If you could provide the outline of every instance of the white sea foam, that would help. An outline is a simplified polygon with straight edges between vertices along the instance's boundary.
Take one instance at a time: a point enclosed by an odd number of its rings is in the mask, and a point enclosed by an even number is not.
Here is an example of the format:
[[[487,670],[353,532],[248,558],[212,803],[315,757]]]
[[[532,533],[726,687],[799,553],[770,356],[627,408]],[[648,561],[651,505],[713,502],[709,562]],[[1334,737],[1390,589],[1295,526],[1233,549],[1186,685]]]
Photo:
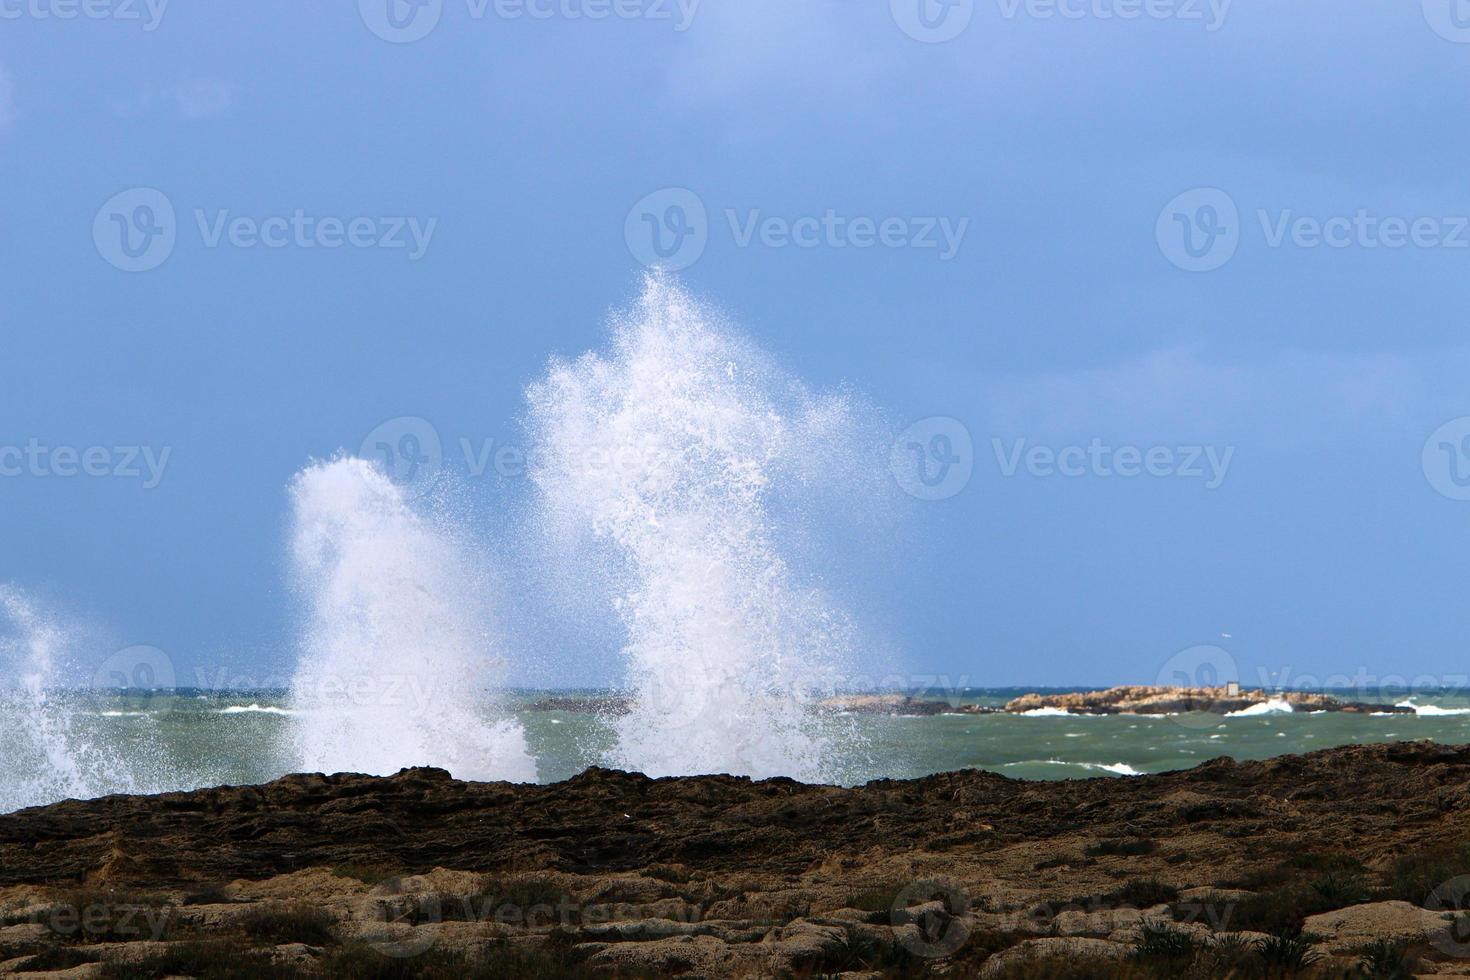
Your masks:
[[[1020,716],[1029,717],[1083,717],[1075,715],[1065,708],[1047,707],[1042,707],[1019,712]]]
[[[610,597],[625,630],[624,660],[632,695],[629,713],[614,722],[618,740],[610,762],[658,776],[721,772],[761,777],[782,775],[809,780],[837,778],[838,758],[851,750],[852,719],[807,710],[835,690],[850,643],[849,625],[838,604],[816,588],[779,528],[772,498],[810,481],[835,480],[853,416],[846,398],[815,396],[673,284],[653,276],[634,310],[613,320],[611,351],[553,363],[544,379],[527,390],[543,526],[561,546],[574,549],[577,568],[607,568]]]
[[[494,637],[484,582],[475,573],[453,526],[416,514],[402,491],[380,470],[360,459],[340,458],[307,467],[291,485],[294,514],[291,560],[307,607],[299,660],[290,695],[296,762],[305,770],[390,774],[404,767],[435,765],[465,779],[536,780],[536,770],[519,724],[499,713],[497,700],[505,659]]]
[[[291,716],[298,713],[290,709],[274,706],[264,706],[254,703],[246,706],[230,706],[220,709],[216,713],[223,715],[252,714],[262,714],[284,716]]]
[[[1434,705],[1420,705],[1415,703],[1413,699],[1409,699],[1394,706],[1401,708],[1410,708],[1420,717],[1436,717],[1470,715],[1470,708],[1446,708]]]
[[[1122,776],[1140,776],[1145,774],[1125,763],[1114,763],[1110,764],[1087,762],[1078,762],[1055,759],[1048,759],[1029,762],[1018,762],[1005,764],[1005,768],[1033,765],[1052,765],[1078,768],[1089,771],[1103,771]]]
[[[1240,710],[1226,713],[1225,717],[1247,717],[1280,714],[1290,714],[1295,712],[1293,706],[1283,698],[1274,698],[1267,701],[1254,704]]]

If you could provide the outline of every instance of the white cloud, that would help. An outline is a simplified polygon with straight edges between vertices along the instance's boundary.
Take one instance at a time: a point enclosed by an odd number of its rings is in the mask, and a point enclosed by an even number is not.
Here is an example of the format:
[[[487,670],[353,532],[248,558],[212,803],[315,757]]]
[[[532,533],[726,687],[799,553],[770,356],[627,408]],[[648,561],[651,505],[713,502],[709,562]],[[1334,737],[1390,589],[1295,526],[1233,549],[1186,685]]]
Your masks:
[[[808,102],[820,105],[831,98],[842,98],[844,104],[870,89],[884,59],[880,47],[870,43],[871,23],[854,16],[850,4],[792,2],[788,0],[744,0],[707,2],[699,5],[696,19],[669,59],[668,80],[673,100],[699,109],[710,104],[739,107],[753,97],[778,99],[785,105]]]
[[[196,78],[187,80],[169,90],[168,94],[175,104],[178,112],[186,119],[197,119],[212,118],[223,114],[230,109],[240,88],[237,84],[219,79]]]
[[[1257,361],[1213,362],[1191,347],[1159,350],[1102,367],[1036,373],[971,375],[965,382],[979,403],[975,420],[986,433],[1046,439],[1083,439],[1095,436],[1143,439],[1182,439],[1264,437],[1288,443],[1318,434],[1384,427],[1421,427],[1465,407],[1463,386],[1458,382],[1470,368],[1470,348],[1458,347],[1443,350],[1408,353],[1345,353],[1287,350]]]
[[[217,78],[196,77],[186,79],[175,85],[159,89],[148,86],[132,99],[115,101],[112,108],[116,114],[125,117],[143,116],[157,110],[170,111],[187,120],[199,120],[216,118],[228,112],[241,88],[238,84]]]

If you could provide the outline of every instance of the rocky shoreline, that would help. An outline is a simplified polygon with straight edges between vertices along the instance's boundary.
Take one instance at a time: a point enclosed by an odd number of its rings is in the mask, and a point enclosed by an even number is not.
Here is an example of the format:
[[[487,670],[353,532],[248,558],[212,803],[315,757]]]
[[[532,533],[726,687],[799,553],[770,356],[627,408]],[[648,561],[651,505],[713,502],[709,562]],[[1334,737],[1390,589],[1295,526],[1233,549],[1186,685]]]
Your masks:
[[[1406,706],[1346,701],[1329,694],[1294,691],[1241,690],[1234,686],[1190,687],[1126,685],[1097,691],[1054,693],[1029,693],[1012,699],[1001,708],[900,694],[850,694],[828,697],[816,703],[815,709],[823,712],[902,716],[1013,714],[1050,711],[1082,715],[1136,714],[1141,715],[1163,715],[1195,712],[1227,714],[1270,705],[1288,705],[1293,711],[1363,714],[1414,714],[1414,709]],[[620,716],[629,712],[629,699],[621,694],[599,695],[554,695],[528,705],[530,711],[556,711]]]
[[[1336,712],[1360,714],[1414,714],[1413,707],[1346,701],[1324,693],[1289,691],[1242,690],[1233,686],[1194,687],[1150,686],[1119,686],[1105,690],[1075,693],[1047,694],[1028,694],[1009,701],[1004,708],[1005,712],[1020,713],[1042,710],[1054,710],[1083,715],[1124,714],[1161,715],[1197,712],[1228,714],[1268,705],[1284,705],[1301,712]]]
[[[393,777],[297,775],[260,786],[72,802],[0,816],[0,975],[50,970],[67,977],[262,976],[596,977],[629,976],[1073,977],[1470,975],[1470,934],[1455,917],[1455,879],[1470,872],[1470,747],[1403,743],[1346,747],[1246,764],[1219,758],[1192,770],[1134,778],[1032,783],[974,770],[846,788],[717,776],[661,779],[597,769],[552,786],[460,783],[438,769],[407,770]],[[1391,959],[1399,973],[1349,973]]]

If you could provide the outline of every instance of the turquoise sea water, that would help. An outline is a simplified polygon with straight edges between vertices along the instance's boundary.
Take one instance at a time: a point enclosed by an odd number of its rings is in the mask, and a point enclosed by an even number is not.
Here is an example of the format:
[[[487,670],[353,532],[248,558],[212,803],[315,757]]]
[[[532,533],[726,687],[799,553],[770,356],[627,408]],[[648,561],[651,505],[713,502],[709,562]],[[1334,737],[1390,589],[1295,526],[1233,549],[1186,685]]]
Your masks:
[[[1335,713],[1278,713],[1231,716],[1192,713],[1174,716],[944,715],[920,717],[848,716],[854,749],[844,782],[884,777],[905,778],[964,768],[986,769],[1018,779],[1044,780],[1089,777],[1121,777],[1192,767],[1213,758],[1259,759],[1346,744],[1422,739],[1453,743],[1470,743],[1470,696],[1450,691],[1386,692],[1367,697],[1356,691],[1344,697],[1390,704],[1412,702],[1419,712],[1381,716]],[[85,764],[87,793],[71,792],[66,784],[45,785],[44,772],[30,774],[31,786],[0,785],[0,810],[67,797],[125,791],[147,792],[266,781],[291,771],[292,714],[281,691],[222,693],[185,692],[144,698],[90,694],[69,705],[71,753]],[[612,740],[607,724],[594,715],[580,712],[527,710],[547,692],[514,692],[506,703],[523,726],[542,781],[561,780],[601,761]],[[949,698],[953,702],[999,706],[1022,691],[1014,690],[964,690]],[[21,778],[7,766],[5,781]]]

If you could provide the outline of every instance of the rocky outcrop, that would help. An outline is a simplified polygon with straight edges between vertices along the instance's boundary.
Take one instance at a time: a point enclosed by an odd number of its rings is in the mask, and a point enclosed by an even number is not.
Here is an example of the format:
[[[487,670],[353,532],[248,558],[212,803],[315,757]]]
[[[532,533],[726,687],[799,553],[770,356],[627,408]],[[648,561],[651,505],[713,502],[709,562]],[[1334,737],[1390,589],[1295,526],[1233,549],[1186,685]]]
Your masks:
[[[906,695],[892,694],[868,694],[864,695],[840,695],[824,699],[816,706],[821,710],[836,712],[904,716],[931,716],[943,714],[983,714],[998,713],[999,709],[973,704],[952,705],[949,701],[921,699]]]
[[[1304,924],[1304,931],[1319,938],[1327,950],[1334,952],[1348,952],[1376,943],[1426,944],[1442,939],[1459,942],[1461,938],[1452,936],[1451,930],[1459,913],[1426,909],[1405,901],[1389,901],[1363,904],[1308,917]]]
[[[1011,970],[1033,971],[1038,975],[1044,975],[1047,961],[1069,961],[1081,958],[1092,960],[1120,960],[1129,954],[1129,947],[1102,939],[1067,937],[1030,939],[996,953],[985,962],[980,974],[981,978],[998,977]]]
[[[1407,743],[1347,747],[1247,764],[1219,758],[1194,769],[1129,779],[1028,783],[976,770],[848,788],[720,776],[662,779],[598,769],[550,786],[458,782],[439,770],[415,769],[390,777],[297,775],[259,786],[64,803],[0,817],[0,973],[35,963],[94,974],[104,960],[142,963],[141,976],[198,971],[203,950],[253,961],[272,976],[372,974],[362,957],[433,957],[437,970],[497,976],[497,963],[536,960],[545,976],[602,976],[653,971],[695,977],[880,972],[887,963],[929,964],[957,975],[1025,976],[1026,964],[1057,955],[1104,961],[1145,947],[1155,929],[1177,930],[1199,949],[1235,935],[1247,954],[1271,932],[1293,925],[1343,961],[1379,938],[1408,943],[1431,963],[1451,961],[1432,929],[1446,919],[1388,892],[1435,887],[1416,868],[1441,876],[1467,873],[1465,813],[1470,812],[1470,747]],[[1329,894],[1348,908],[1320,913]]]
[[[1249,690],[1220,687],[1120,686],[1105,690],[1085,692],[1049,694],[1031,693],[1011,700],[1004,707],[1005,712],[1020,713],[1042,710],[1060,710],[1082,715],[1125,714],[1160,715],[1189,712],[1232,713],[1274,703],[1286,705],[1295,711],[1319,711],[1353,713],[1414,714],[1412,707],[1343,701],[1330,695],[1309,692]]]
[[[850,694],[827,697],[815,703],[814,708],[823,712],[907,716],[932,716],[942,714],[983,714],[998,713],[1000,709],[974,704],[952,705],[949,701],[919,698],[902,694]],[[529,705],[528,710],[540,712],[551,711],[594,714],[612,717],[625,715],[630,711],[631,701],[627,696],[608,694],[604,695],[557,695],[541,699]]]

